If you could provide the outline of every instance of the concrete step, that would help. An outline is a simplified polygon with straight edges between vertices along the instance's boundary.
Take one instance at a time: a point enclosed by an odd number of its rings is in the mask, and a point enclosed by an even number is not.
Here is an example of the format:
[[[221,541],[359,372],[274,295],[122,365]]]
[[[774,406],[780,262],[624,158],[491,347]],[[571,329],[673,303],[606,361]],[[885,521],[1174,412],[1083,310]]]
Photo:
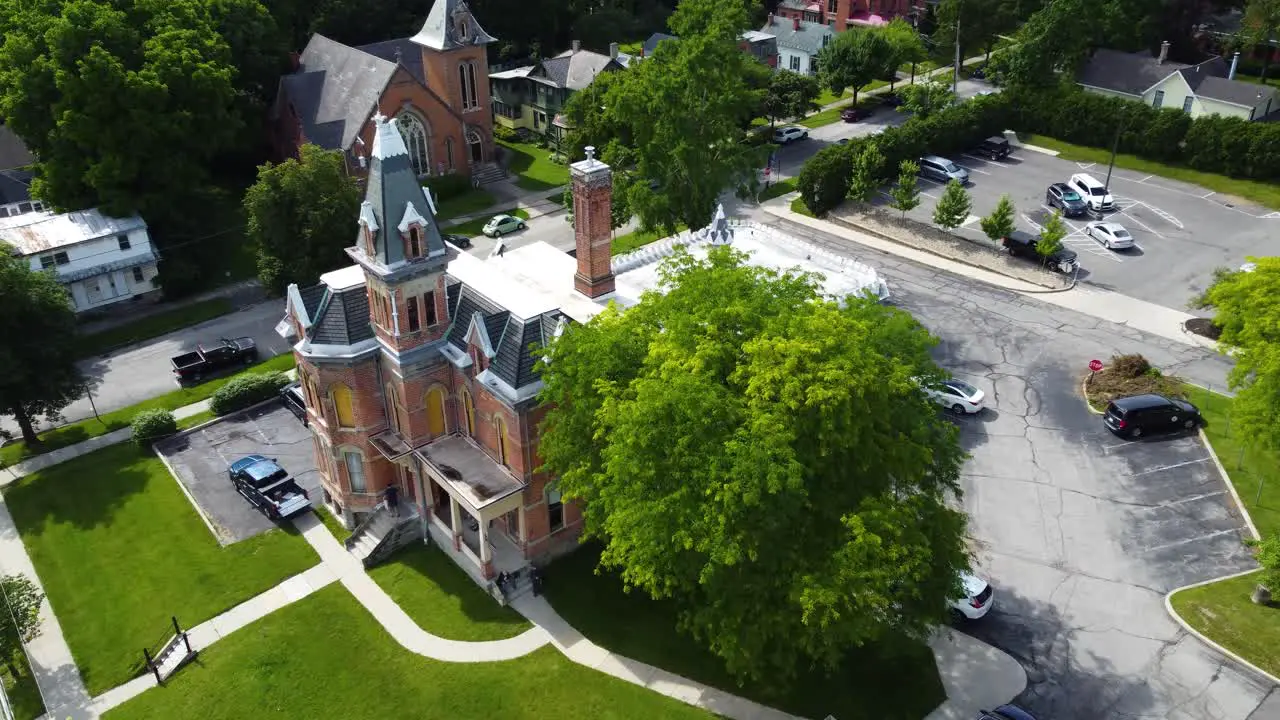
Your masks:
[[[472,178],[481,185],[485,185],[502,181],[507,179],[507,173],[494,163],[482,163],[473,167],[472,172]]]

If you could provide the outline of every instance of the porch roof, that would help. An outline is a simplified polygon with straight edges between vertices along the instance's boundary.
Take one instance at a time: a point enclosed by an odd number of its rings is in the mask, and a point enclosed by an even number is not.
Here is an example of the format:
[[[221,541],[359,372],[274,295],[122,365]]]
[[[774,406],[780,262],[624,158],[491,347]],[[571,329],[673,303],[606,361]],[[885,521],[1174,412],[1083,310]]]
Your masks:
[[[469,438],[456,434],[444,436],[414,450],[415,455],[449,485],[452,490],[475,509],[480,510],[522,490],[525,484],[503,466],[495,461]]]

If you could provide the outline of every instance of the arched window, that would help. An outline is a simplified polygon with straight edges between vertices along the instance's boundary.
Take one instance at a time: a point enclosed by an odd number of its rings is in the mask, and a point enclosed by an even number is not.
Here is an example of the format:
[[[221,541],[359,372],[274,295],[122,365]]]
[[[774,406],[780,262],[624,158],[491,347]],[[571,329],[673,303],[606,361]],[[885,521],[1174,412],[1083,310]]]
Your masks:
[[[347,386],[340,384],[332,387],[331,394],[339,427],[347,428],[355,426],[353,399],[352,392]]]
[[[343,448],[342,452],[347,473],[350,492],[364,493],[367,488],[363,454],[356,450]]]
[[[468,436],[474,436],[475,430],[475,415],[474,406],[471,394],[465,388],[461,391],[463,403],[464,422]]]
[[[475,66],[473,62],[464,62],[459,65],[459,77],[462,102],[462,106],[464,110],[471,109],[478,106],[478,96],[476,91]]]
[[[494,417],[495,443],[495,447],[497,458],[502,465],[509,466],[508,458],[507,437],[507,428],[504,419],[499,415]]]
[[[479,133],[473,130],[469,130],[466,135],[466,139],[468,144],[471,162],[477,163],[482,161],[483,153],[482,141]]]
[[[455,169],[454,160],[454,147],[453,138],[451,137],[446,138],[446,145],[447,167],[449,171],[453,171]]]
[[[394,386],[388,383],[385,388],[385,400],[389,423],[393,430],[400,433],[402,429],[401,418],[401,405],[398,395]]]
[[[422,255],[421,248],[421,235],[419,227],[415,225],[410,227],[409,232],[409,254],[411,259],[420,257]]]
[[[443,389],[436,387],[428,391],[426,398],[426,406],[428,431],[432,437],[443,435],[446,430],[444,407],[445,395]]]
[[[459,39],[464,41],[468,39],[468,27],[466,17],[464,16],[458,18],[456,22],[457,35]]]
[[[413,113],[407,111],[401,113],[396,120],[397,126],[404,140],[409,155],[411,166],[418,176],[428,175],[430,170],[429,157],[428,136],[426,128],[420,119]]]

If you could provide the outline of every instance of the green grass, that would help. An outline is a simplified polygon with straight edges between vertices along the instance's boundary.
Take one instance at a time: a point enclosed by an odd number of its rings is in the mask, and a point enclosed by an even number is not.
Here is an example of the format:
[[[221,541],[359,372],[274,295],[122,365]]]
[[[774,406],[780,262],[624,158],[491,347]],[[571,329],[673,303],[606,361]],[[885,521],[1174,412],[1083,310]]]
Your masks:
[[[218,417],[212,410],[205,410],[185,418],[177,419],[177,425],[179,430],[185,430],[210,421]]]
[[[1250,601],[1250,594],[1260,579],[1255,573],[1176,592],[1171,599],[1172,608],[1193,627],[1215,641],[1273,675],[1280,675],[1280,606],[1261,606]]]
[[[619,52],[631,55],[639,55],[643,48],[643,41],[637,39],[637,41],[619,44]]]
[[[335,516],[327,508],[321,508],[314,511],[317,516],[339,543],[343,543],[351,536],[351,531],[347,530]]]
[[[811,128],[815,128],[841,121],[840,114],[851,103],[847,103],[838,107],[823,110],[800,120],[795,124]],[[865,89],[859,96],[858,106],[863,107],[870,105],[878,105],[881,101],[875,96],[865,96]],[[883,87],[889,83],[875,81],[868,89],[873,89],[877,87]]]
[[[517,176],[515,183],[518,187],[528,190],[545,190],[567,184],[569,180],[569,172],[567,167],[553,162],[547,158],[553,151],[548,148],[541,148],[531,143],[500,142],[499,144],[511,151],[513,156],[508,169]]]
[[[571,199],[567,205],[565,201],[565,195],[563,191],[559,191],[546,196],[545,200],[556,204],[566,208],[567,209],[571,209],[572,205]]]
[[[172,615],[187,627],[197,625],[318,562],[313,551],[297,533],[277,530],[221,548],[160,459],[130,443],[118,444],[24,477],[4,490],[4,497],[91,696],[129,680],[142,672],[142,649],[165,640]]]
[[[494,204],[496,198],[490,193],[481,189],[473,189],[457,197],[439,201],[440,205],[438,219],[445,220],[481,212]]]
[[[443,228],[444,232],[472,237],[481,235],[484,226],[493,216],[505,214],[528,220],[529,216],[526,210],[516,208],[512,208],[490,214],[490,215]]]
[[[108,413],[101,414],[101,419],[91,418],[48,430],[39,434],[42,445],[38,448],[28,448],[24,442],[15,442],[0,448],[0,464],[9,465],[37,455],[81,442],[128,426],[137,412],[149,409],[165,409],[172,410],[207,399],[218,389],[231,380],[235,375],[213,379],[197,385],[181,388],[157,397]],[[293,368],[296,361],[291,352],[273,357],[250,368],[243,372],[285,371]]]
[[[1221,194],[1239,197],[1272,209],[1280,209],[1280,184],[1232,178],[1221,175],[1199,171],[1180,166],[1157,162],[1132,155],[1118,154],[1116,158],[1116,167],[1159,176],[1200,186]],[[1047,137],[1033,134],[1019,135],[1023,142],[1059,152],[1061,158],[1072,161],[1108,164],[1110,160],[1110,151],[1071,144]]]
[[[906,657],[895,660],[875,653],[869,647],[851,654],[843,667],[830,677],[814,672],[802,673],[788,691],[782,692],[766,683],[748,683],[741,687],[724,669],[722,661],[676,630],[676,613],[672,605],[654,601],[639,592],[626,593],[615,575],[593,573],[598,559],[598,547],[587,546],[551,564],[545,572],[545,594],[562,617],[596,644],[628,657],[803,717],[822,718],[830,714],[843,720],[903,718],[914,720],[925,716],[946,698],[931,650],[922,645]]]
[[[227,298],[215,298],[143,317],[131,323],[80,337],[82,355],[86,357],[105,353],[121,347],[153,338],[228,314],[236,309]]]
[[[151,689],[104,715],[110,720],[239,720],[245,717],[308,720],[338,716],[350,720],[412,717],[421,720],[530,720],[553,717],[563,720],[629,720],[635,718],[689,719],[713,717],[707,712],[571,662],[550,645],[516,660],[492,663],[442,663],[422,658],[400,647],[341,585],[334,584],[225,638],[200,654],[199,662],[179,672],[164,687]]]
[[[921,75],[941,67],[939,63],[931,59],[916,63],[915,71],[917,78]],[[912,63],[904,63],[897,69],[901,72],[910,74],[912,70]]]
[[[791,203],[790,207],[791,211],[803,215],[810,217],[815,217],[813,213],[809,210],[802,197],[796,197]]]
[[[20,648],[16,648],[12,662],[18,672],[16,676],[10,674],[7,668],[0,669],[0,678],[3,682],[5,692],[16,720],[33,720],[45,714],[44,703],[38,687],[32,675],[25,652]]]
[[[1207,422],[1204,431],[1259,532],[1266,538],[1280,532],[1280,460],[1274,454],[1254,445],[1234,427],[1231,416],[1232,398],[1201,388],[1186,386],[1186,397],[1199,408]]]
[[[787,194],[796,191],[797,187],[797,178],[790,178],[783,181],[773,183],[759,194],[758,199],[761,202]]]
[[[462,641],[484,641],[505,639],[516,636],[533,626],[510,607],[503,607],[483,590],[438,547],[415,543],[399,552],[387,562],[370,570],[370,575],[424,631],[443,638]]]
[[[674,235],[660,228],[646,231],[639,229],[623,235],[616,236],[611,242],[611,252],[615,256],[625,253],[661,239]],[[683,231],[686,227],[682,225],[677,228],[677,232]]]

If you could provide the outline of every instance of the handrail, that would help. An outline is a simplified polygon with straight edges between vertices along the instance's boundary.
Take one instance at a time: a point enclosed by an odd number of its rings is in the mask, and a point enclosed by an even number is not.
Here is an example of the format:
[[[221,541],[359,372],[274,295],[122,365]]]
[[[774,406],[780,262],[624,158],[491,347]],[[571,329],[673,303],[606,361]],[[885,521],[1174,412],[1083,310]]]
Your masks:
[[[345,549],[349,550],[353,547],[358,539],[360,534],[378,518],[385,510],[385,500],[374,506],[373,511],[369,513],[367,517],[353,529],[350,535],[344,542]]]

